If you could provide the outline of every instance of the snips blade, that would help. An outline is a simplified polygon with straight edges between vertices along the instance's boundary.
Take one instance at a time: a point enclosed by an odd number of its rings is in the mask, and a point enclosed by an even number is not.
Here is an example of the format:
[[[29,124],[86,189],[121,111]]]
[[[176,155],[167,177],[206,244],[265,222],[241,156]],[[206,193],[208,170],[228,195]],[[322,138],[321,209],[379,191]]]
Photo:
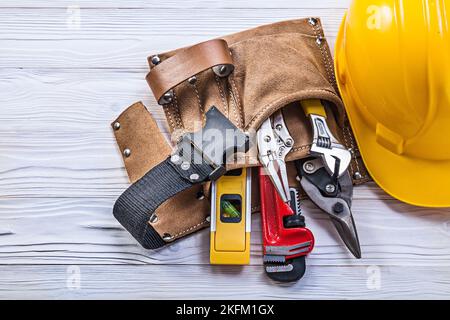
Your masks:
[[[344,243],[349,250],[357,259],[361,259],[361,250],[358,236],[354,221],[353,216],[348,208],[347,209],[350,213],[345,215],[344,217],[336,217],[330,214],[330,217],[336,229]]]
[[[352,182],[348,171],[338,179],[333,179],[324,167],[323,162],[320,158],[318,159],[311,159],[301,160],[296,163],[297,167],[301,176],[301,185],[305,192],[314,204],[329,215],[339,235],[349,250],[357,259],[361,258],[361,249],[356,227],[351,210],[351,204],[353,189]]]

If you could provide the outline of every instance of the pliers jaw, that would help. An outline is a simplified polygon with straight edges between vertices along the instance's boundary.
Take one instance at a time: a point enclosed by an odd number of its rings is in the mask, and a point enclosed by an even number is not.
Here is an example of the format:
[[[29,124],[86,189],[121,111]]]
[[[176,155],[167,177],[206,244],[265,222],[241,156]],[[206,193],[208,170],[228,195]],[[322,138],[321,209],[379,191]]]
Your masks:
[[[285,160],[286,155],[292,150],[294,141],[286,127],[281,110],[279,110],[274,114],[273,119],[269,118],[263,123],[257,133],[259,159],[262,165],[265,169],[265,174],[269,175],[272,182],[285,204],[291,200],[289,189],[287,172]]]

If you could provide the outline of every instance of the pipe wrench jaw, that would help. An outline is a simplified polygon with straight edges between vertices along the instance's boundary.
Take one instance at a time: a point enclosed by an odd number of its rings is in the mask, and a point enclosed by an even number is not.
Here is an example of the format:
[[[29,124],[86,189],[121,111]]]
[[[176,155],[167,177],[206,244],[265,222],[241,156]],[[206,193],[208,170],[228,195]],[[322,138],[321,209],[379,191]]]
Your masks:
[[[265,271],[269,278],[275,281],[282,282],[293,282],[297,281],[303,277],[306,271],[306,256],[300,256],[290,260],[283,264],[265,264]]]
[[[265,253],[263,257],[264,265],[266,273],[272,280],[283,282],[291,282],[296,281],[303,277],[306,270],[305,258],[313,250],[314,239],[311,232],[305,228],[299,228],[298,232],[301,233],[303,230],[305,234],[299,236],[309,240],[294,246],[287,247],[279,246],[265,246],[264,249]]]
[[[250,146],[250,141],[249,136],[239,129],[213,105],[205,115],[206,119],[204,127],[196,132],[190,133],[186,133],[180,138],[175,151],[172,155],[172,162],[184,165],[183,170],[188,169],[192,163],[198,164],[204,161],[214,169],[208,176],[209,180],[214,181],[226,173],[225,164],[227,159],[237,152],[247,152]],[[191,178],[196,178],[196,176],[191,176]]]

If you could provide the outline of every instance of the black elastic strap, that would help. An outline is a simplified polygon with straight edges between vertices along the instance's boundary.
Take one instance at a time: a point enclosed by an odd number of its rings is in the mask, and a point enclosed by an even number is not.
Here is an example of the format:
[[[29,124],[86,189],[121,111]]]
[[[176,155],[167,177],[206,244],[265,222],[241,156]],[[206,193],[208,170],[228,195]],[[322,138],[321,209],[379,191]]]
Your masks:
[[[168,199],[185,190],[199,183],[206,181],[213,168],[204,162],[200,164],[191,164],[189,169],[183,170],[180,164],[173,163],[170,157],[149,171],[139,180],[130,186],[117,200],[114,206],[113,211],[114,216],[132,235],[145,249],[155,249],[164,246],[166,243],[149,223],[150,217],[160,205]]]

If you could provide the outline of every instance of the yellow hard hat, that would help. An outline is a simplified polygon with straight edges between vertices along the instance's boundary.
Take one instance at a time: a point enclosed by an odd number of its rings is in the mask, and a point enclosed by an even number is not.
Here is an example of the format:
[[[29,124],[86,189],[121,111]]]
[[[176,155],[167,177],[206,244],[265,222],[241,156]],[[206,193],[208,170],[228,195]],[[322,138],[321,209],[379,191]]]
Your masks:
[[[395,198],[411,204],[430,207],[450,207],[450,37],[449,33],[450,17],[450,0],[353,0],[341,25],[337,40],[335,54],[335,65],[337,81],[361,154],[369,172],[377,184]]]

